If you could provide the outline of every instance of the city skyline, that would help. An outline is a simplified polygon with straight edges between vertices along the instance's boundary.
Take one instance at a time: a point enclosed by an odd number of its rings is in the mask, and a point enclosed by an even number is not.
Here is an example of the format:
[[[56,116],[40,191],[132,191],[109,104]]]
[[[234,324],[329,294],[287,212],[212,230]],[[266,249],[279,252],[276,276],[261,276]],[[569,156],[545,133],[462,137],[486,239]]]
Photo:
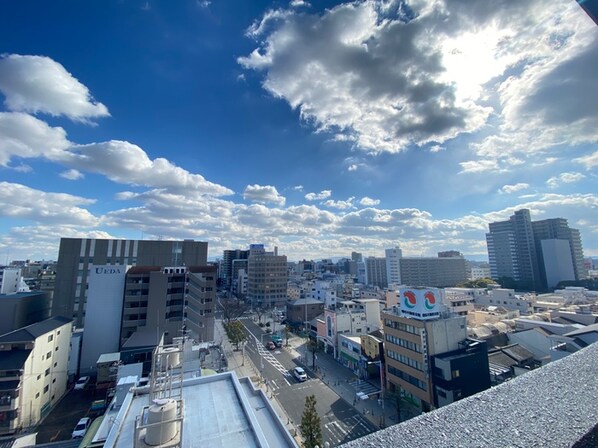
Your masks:
[[[450,0],[397,2],[251,2],[241,6],[233,2],[186,1],[175,3],[157,1],[105,2],[101,4],[43,3],[30,0],[0,4],[0,260],[57,258],[60,238],[191,239],[208,242],[209,259],[220,258],[224,249],[246,249],[250,243],[263,243],[294,260],[348,256],[354,250],[368,256],[383,256],[385,249],[400,245],[404,256],[435,255],[440,251],[456,249],[470,259],[487,260],[486,235],[489,223],[507,219],[518,209],[529,208],[533,220],[563,218],[580,231],[585,256],[598,256],[598,196],[596,192],[598,108],[590,93],[598,88],[598,28],[574,1],[478,2],[474,8]]]

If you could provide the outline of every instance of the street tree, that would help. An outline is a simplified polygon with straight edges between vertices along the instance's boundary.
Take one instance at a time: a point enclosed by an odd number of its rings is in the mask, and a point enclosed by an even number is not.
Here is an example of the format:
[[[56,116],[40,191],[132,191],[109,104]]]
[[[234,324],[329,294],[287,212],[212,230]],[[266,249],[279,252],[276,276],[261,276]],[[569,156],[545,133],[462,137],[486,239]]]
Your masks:
[[[322,438],[321,421],[316,409],[316,399],[314,395],[306,396],[305,406],[301,421],[300,428],[304,443],[304,448],[314,448],[317,446],[322,447],[323,438]]]
[[[234,320],[225,325],[225,329],[228,337],[231,343],[235,344],[237,351],[239,348],[239,344],[244,341],[247,337],[243,324],[238,320]]]
[[[247,308],[239,299],[231,297],[232,298],[224,298],[219,301],[219,306],[223,313],[223,320],[225,324],[227,324],[243,315]]]
[[[314,368],[315,370],[316,365],[315,360],[316,362],[316,354],[319,350],[318,341],[311,338],[309,338],[306,344],[307,344],[307,348],[310,353],[311,351],[312,357],[312,368]],[[306,362],[307,364],[307,359]]]

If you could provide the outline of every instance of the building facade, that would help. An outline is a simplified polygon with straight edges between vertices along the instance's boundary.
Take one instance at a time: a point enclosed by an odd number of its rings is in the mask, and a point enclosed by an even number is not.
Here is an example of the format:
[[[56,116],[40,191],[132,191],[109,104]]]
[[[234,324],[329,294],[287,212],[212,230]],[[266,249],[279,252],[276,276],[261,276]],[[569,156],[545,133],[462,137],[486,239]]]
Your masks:
[[[224,250],[222,261],[220,264],[220,278],[225,288],[232,291],[234,283],[237,277],[239,269],[247,269],[239,264],[235,273],[233,264],[235,260],[247,260],[249,254],[249,250],[233,249],[235,250]]]
[[[276,307],[285,306],[287,298],[287,288],[288,278],[287,257],[283,255],[278,255],[276,247],[274,252],[266,252],[262,245],[252,245],[250,248],[250,254],[248,259],[247,274],[247,298],[253,307],[271,308]]]
[[[466,260],[461,256],[454,257],[440,257],[436,258],[432,257],[410,258],[402,257],[400,261],[401,283],[405,285],[426,286],[442,288],[455,286],[467,280]]]
[[[585,278],[587,274],[583,264],[583,250],[579,231],[568,227],[566,218],[555,218],[532,222],[529,210],[523,209],[515,212],[507,221],[489,223],[489,232],[486,236],[492,278],[496,280],[503,278],[509,278],[515,281],[517,289],[530,290],[543,290],[551,287],[560,280],[570,279],[572,270],[575,281]]]
[[[366,257],[365,260],[365,271],[366,279],[365,281],[366,285],[376,286],[380,288],[385,288],[388,286],[387,273],[386,258],[382,257]]]
[[[207,264],[207,242],[197,242],[192,240],[174,241],[96,239],[62,238],[60,244],[54,295],[52,305],[52,316],[73,317],[75,326],[80,327],[84,326],[89,272],[95,265],[150,266],[201,266]]]
[[[31,428],[40,422],[60,400],[67,390],[67,372],[72,325],[70,318],[54,317],[0,336],[0,434],[4,435]]]
[[[386,268],[387,274],[387,281],[388,285],[394,284],[395,285],[400,285],[402,281],[401,279],[400,260],[402,257],[402,251],[397,245],[396,247],[385,250]]]

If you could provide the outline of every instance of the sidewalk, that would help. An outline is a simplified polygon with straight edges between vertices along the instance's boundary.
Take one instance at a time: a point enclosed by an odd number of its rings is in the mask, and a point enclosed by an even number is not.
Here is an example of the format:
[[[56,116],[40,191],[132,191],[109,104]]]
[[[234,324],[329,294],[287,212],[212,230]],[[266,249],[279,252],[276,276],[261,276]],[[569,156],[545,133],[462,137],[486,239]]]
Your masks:
[[[312,367],[312,354],[308,351],[306,363],[305,339],[294,335],[289,338],[287,350],[313,374],[317,376],[349,404],[362,413],[374,425],[382,428],[398,423],[396,404],[394,400],[387,398],[383,401],[378,399],[378,394],[374,393],[368,400],[356,400],[356,393],[360,391],[357,376],[349,369],[343,366],[334,359],[332,355],[321,352],[316,352],[316,373]],[[419,409],[403,401],[401,405],[401,422],[414,417],[422,413]],[[379,391],[381,385],[361,380],[369,389]]]

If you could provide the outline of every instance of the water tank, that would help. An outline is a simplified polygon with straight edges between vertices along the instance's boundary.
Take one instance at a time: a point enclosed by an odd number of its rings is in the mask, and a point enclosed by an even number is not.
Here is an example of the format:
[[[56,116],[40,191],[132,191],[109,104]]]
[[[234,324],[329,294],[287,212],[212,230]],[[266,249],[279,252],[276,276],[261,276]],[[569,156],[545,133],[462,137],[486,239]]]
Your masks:
[[[177,367],[180,365],[181,361],[180,357],[181,353],[179,349],[175,347],[167,347],[162,350],[161,357],[161,361],[163,368],[168,368],[172,369]]]
[[[163,444],[173,439],[177,434],[177,422],[173,420],[177,417],[177,405],[176,400],[168,399],[162,400],[155,400],[148,410],[148,425],[152,425],[147,428],[145,438],[145,442],[149,445],[155,446]]]

